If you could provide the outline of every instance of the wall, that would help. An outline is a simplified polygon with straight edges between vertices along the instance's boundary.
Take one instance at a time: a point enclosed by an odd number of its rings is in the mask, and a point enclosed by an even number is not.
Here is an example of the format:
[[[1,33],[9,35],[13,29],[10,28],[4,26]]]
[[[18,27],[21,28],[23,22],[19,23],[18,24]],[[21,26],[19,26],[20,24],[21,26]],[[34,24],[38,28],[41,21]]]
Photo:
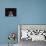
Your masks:
[[[46,24],[46,0],[5,0],[7,1],[2,1],[4,2],[0,1],[0,44],[7,44],[8,42],[7,35],[8,37],[9,32],[16,32],[17,33],[18,32],[17,28],[17,24]],[[5,8],[9,8],[12,7],[17,8],[17,16],[15,17],[5,17]],[[17,40],[16,41],[17,43]]]

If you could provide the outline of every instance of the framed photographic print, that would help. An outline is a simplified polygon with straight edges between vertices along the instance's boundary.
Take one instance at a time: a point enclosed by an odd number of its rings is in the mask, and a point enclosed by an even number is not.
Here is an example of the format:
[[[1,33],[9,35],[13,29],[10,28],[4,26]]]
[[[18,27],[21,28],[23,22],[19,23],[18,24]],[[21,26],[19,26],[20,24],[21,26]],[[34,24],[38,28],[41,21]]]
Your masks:
[[[5,8],[5,16],[11,16],[9,17],[13,16],[16,16],[17,15],[16,12],[16,8]]]

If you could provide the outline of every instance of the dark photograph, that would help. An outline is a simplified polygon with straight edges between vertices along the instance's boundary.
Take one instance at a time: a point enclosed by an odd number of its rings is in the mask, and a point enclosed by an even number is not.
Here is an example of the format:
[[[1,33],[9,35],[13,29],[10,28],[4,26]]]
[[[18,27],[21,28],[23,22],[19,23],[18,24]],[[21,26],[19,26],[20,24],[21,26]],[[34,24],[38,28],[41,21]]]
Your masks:
[[[16,16],[16,8],[5,8],[5,16]]]

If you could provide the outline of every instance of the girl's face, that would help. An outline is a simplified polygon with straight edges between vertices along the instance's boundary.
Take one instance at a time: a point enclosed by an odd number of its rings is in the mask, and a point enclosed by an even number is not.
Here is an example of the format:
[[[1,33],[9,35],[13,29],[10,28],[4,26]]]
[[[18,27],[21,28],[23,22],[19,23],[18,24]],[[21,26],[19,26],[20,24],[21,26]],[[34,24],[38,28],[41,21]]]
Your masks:
[[[13,12],[11,11],[10,10],[9,15],[13,15]]]

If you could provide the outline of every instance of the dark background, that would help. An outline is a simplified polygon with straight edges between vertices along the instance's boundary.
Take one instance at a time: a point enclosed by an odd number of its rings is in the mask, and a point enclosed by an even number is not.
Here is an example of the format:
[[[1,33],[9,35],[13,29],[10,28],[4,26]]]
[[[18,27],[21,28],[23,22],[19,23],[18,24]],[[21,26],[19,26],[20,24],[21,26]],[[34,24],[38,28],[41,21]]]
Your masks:
[[[5,16],[9,16],[8,15],[11,10],[13,12],[13,16],[16,16],[16,8],[5,8]]]

